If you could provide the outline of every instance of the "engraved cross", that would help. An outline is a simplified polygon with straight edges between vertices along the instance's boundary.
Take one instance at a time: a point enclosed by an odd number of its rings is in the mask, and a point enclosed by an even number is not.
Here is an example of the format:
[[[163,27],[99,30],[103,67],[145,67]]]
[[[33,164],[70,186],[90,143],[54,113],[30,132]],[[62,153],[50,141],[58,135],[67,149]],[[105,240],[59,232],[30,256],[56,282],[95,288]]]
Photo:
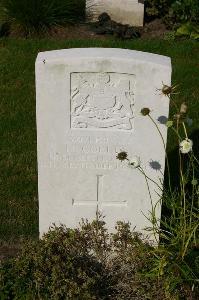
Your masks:
[[[72,205],[75,206],[97,206],[97,211],[99,211],[104,207],[109,207],[113,206],[116,207],[127,207],[127,201],[104,201],[103,196],[103,191],[104,175],[97,175],[97,199],[95,200],[86,200],[78,201],[74,199],[72,199]]]

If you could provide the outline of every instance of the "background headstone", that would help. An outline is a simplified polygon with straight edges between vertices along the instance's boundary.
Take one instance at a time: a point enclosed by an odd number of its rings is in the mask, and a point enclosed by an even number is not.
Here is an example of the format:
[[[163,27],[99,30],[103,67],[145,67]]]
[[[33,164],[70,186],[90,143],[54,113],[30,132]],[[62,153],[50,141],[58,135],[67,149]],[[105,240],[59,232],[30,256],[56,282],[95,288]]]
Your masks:
[[[148,117],[143,117],[140,112],[143,107],[151,108],[153,118],[158,125],[166,142],[167,130],[166,126],[157,120],[167,118],[169,110],[169,100],[156,89],[162,87],[162,82],[169,85],[171,81],[171,65],[170,58],[147,53],[128,50],[114,49],[88,48],[90,49],[72,49],[39,53],[36,63],[37,113],[38,158],[39,194],[39,221],[40,235],[47,231],[50,225],[63,223],[72,228],[78,225],[82,217],[92,220],[96,217],[97,210],[105,216],[105,220],[110,231],[114,230],[116,220],[129,221],[138,232],[150,225],[146,217],[151,209],[151,200],[149,195],[145,177],[136,169],[129,167],[128,163],[116,160],[117,153],[123,151],[128,152],[129,158],[140,157],[142,167],[148,176],[158,183],[163,180],[165,157],[164,145],[154,125]],[[159,199],[160,191],[154,183],[148,181],[154,206]],[[161,205],[159,205],[156,212],[159,219],[161,212]]]
[[[90,18],[94,21],[96,21],[99,15],[105,12],[108,13],[112,20],[122,24],[128,24],[132,26],[143,26],[144,16],[144,1],[132,0],[87,0],[87,11]]]

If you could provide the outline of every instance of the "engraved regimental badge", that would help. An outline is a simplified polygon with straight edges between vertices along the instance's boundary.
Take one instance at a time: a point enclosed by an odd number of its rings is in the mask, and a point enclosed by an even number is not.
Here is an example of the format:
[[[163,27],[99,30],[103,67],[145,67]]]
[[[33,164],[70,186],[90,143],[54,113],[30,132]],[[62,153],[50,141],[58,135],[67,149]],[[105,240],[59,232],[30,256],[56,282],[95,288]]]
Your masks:
[[[71,73],[71,128],[76,128],[83,129],[87,128],[92,129],[106,129],[133,130],[133,111],[134,99],[135,75],[114,73]]]

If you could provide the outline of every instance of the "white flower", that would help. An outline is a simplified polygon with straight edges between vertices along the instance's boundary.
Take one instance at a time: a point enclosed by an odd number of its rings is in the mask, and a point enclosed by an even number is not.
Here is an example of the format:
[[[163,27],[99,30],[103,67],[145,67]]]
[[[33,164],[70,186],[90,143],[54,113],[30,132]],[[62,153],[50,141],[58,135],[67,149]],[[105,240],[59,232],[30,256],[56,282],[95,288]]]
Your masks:
[[[129,160],[129,165],[134,169],[139,168],[141,164],[141,162],[140,157],[136,156],[133,157],[133,158]]]
[[[180,144],[179,147],[180,145],[180,152],[184,154],[189,153],[191,151],[192,151],[193,144],[192,140],[191,140],[187,138],[188,139],[183,140]]]

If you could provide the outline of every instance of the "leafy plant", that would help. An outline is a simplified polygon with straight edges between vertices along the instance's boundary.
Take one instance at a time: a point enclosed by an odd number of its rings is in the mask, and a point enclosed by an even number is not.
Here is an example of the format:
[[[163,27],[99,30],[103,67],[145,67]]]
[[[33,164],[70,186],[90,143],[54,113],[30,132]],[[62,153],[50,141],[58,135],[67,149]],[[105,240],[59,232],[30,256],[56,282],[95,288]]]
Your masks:
[[[193,23],[198,23],[199,25],[199,4],[198,0],[177,0],[172,3],[169,14],[170,17],[174,23],[178,23],[180,24],[188,22]]]
[[[26,33],[39,32],[47,29],[55,25],[62,25],[68,23],[76,23],[85,20],[86,8],[86,0],[1,0],[4,12],[12,23],[19,25]]]
[[[172,4],[169,10],[169,14],[165,17],[165,21],[169,24],[173,26],[173,27],[176,31],[176,37],[180,36],[189,37],[196,40],[199,38],[198,32],[199,30],[199,4],[198,0],[177,0],[172,3]]]
[[[165,33],[164,36],[164,40],[170,41],[174,41],[175,39],[175,35],[176,37],[175,31],[169,31]]]
[[[146,0],[145,3],[146,13],[146,17],[150,19],[156,17],[164,17],[167,13],[168,15],[170,5],[171,5],[174,0]]]
[[[199,25],[195,25],[188,22],[188,23],[182,25],[178,28],[176,32],[176,36],[184,36],[189,37],[193,39],[198,40],[199,38]]]
[[[172,30],[176,31],[176,36],[183,36],[190,37],[194,39],[198,39],[198,35],[199,13],[199,4],[198,0],[145,0],[146,12],[146,20],[150,20],[156,18],[161,18],[168,28]],[[167,35],[166,38],[167,40]]]

